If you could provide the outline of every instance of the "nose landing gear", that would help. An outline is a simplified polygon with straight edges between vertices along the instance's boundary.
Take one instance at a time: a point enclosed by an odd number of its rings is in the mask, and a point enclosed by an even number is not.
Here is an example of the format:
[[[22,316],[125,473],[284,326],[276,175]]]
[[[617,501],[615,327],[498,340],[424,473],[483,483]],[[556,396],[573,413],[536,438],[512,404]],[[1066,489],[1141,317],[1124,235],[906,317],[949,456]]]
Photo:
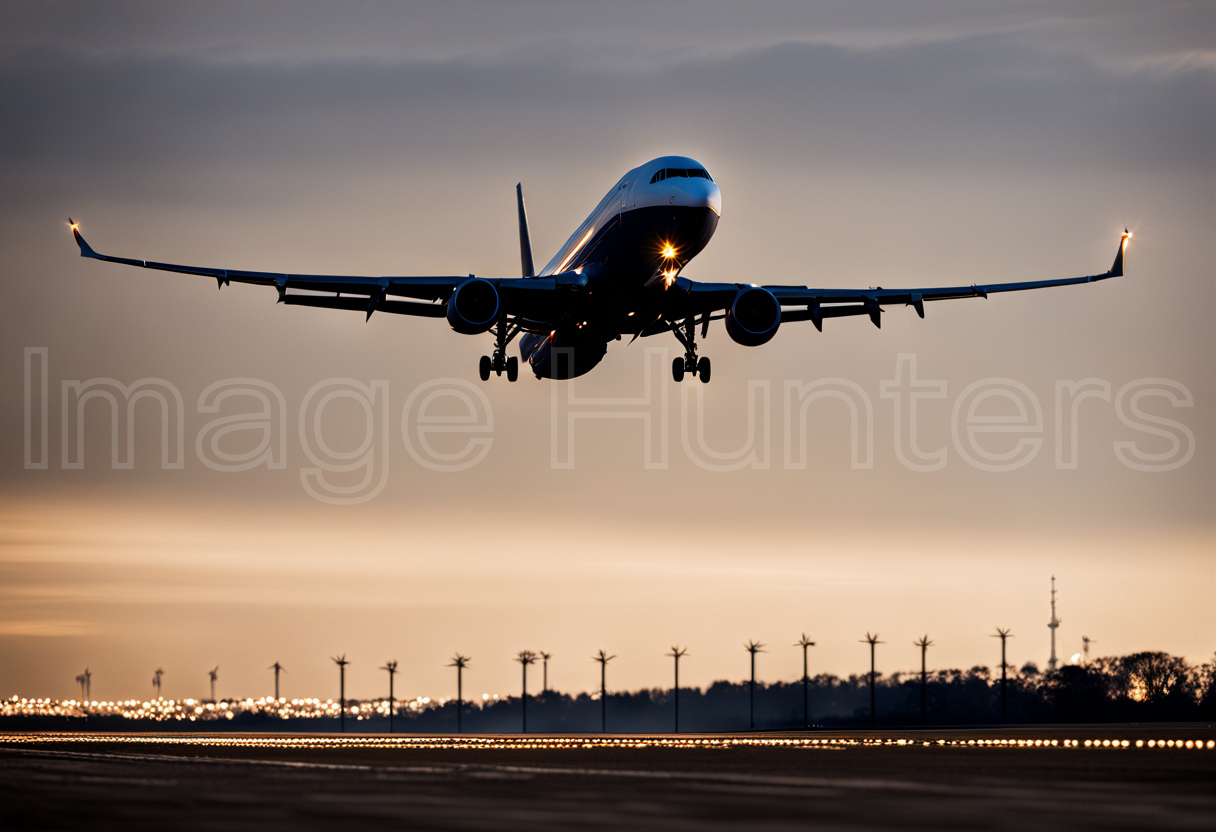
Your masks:
[[[699,378],[702,383],[708,383],[711,376],[711,365],[708,357],[697,357],[695,338],[695,323],[694,318],[690,317],[681,325],[672,327],[673,333],[685,348],[685,353],[683,357],[674,359],[672,365],[672,377],[677,383],[683,381],[686,374]],[[703,331],[707,328],[708,320]]]

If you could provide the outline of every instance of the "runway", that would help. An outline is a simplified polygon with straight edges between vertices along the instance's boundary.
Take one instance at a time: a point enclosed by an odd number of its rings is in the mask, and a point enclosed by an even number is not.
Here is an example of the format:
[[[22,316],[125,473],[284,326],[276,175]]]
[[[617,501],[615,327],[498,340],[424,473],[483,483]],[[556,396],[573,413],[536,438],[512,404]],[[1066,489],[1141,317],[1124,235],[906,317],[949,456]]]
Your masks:
[[[399,737],[365,736],[0,734],[0,827],[7,829],[320,829],[324,828],[481,830],[554,829],[1028,829],[1216,829],[1216,732],[1206,727],[868,732],[836,734],[507,737]]]

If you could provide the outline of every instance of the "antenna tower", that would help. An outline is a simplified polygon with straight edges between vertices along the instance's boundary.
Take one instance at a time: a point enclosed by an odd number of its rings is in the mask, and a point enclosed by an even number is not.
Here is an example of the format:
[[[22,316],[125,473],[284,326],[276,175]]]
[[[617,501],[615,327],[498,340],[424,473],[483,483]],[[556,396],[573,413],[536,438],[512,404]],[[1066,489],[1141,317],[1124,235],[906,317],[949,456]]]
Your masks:
[[[1051,618],[1047,626],[1048,626],[1051,632],[1051,655],[1047,666],[1049,671],[1057,670],[1058,662],[1056,651],[1056,632],[1061,622],[1056,613],[1056,599],[1055,576],[1053,575],[1051,579],[1052,583],[1051,594]]]

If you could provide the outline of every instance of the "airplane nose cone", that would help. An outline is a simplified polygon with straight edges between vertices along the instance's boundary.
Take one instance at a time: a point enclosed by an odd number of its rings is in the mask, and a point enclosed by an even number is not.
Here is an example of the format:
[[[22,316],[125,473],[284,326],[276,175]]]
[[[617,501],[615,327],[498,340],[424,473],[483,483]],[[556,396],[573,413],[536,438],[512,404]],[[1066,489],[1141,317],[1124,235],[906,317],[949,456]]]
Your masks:
[[[696,178],[668,180],[669,183],[673,183],[678,192],[676,203],[689,207],[710,208],[720,215],[721,211],[721,195],[720,190],[716,183],[706,179]]]

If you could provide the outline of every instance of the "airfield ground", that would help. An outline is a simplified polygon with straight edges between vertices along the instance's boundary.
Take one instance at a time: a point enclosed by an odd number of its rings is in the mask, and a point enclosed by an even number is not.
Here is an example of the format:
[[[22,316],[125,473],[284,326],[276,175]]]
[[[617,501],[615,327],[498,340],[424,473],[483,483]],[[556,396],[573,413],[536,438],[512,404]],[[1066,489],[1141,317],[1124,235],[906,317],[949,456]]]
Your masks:
[[[185,735],[0,734],[0,829],[244,830],[379,829],[507,830],[606,829],[975,829],[1216,830],[1216,741],[1212,725],[1076,727],[723,735],[457,738],[247,734]]]

